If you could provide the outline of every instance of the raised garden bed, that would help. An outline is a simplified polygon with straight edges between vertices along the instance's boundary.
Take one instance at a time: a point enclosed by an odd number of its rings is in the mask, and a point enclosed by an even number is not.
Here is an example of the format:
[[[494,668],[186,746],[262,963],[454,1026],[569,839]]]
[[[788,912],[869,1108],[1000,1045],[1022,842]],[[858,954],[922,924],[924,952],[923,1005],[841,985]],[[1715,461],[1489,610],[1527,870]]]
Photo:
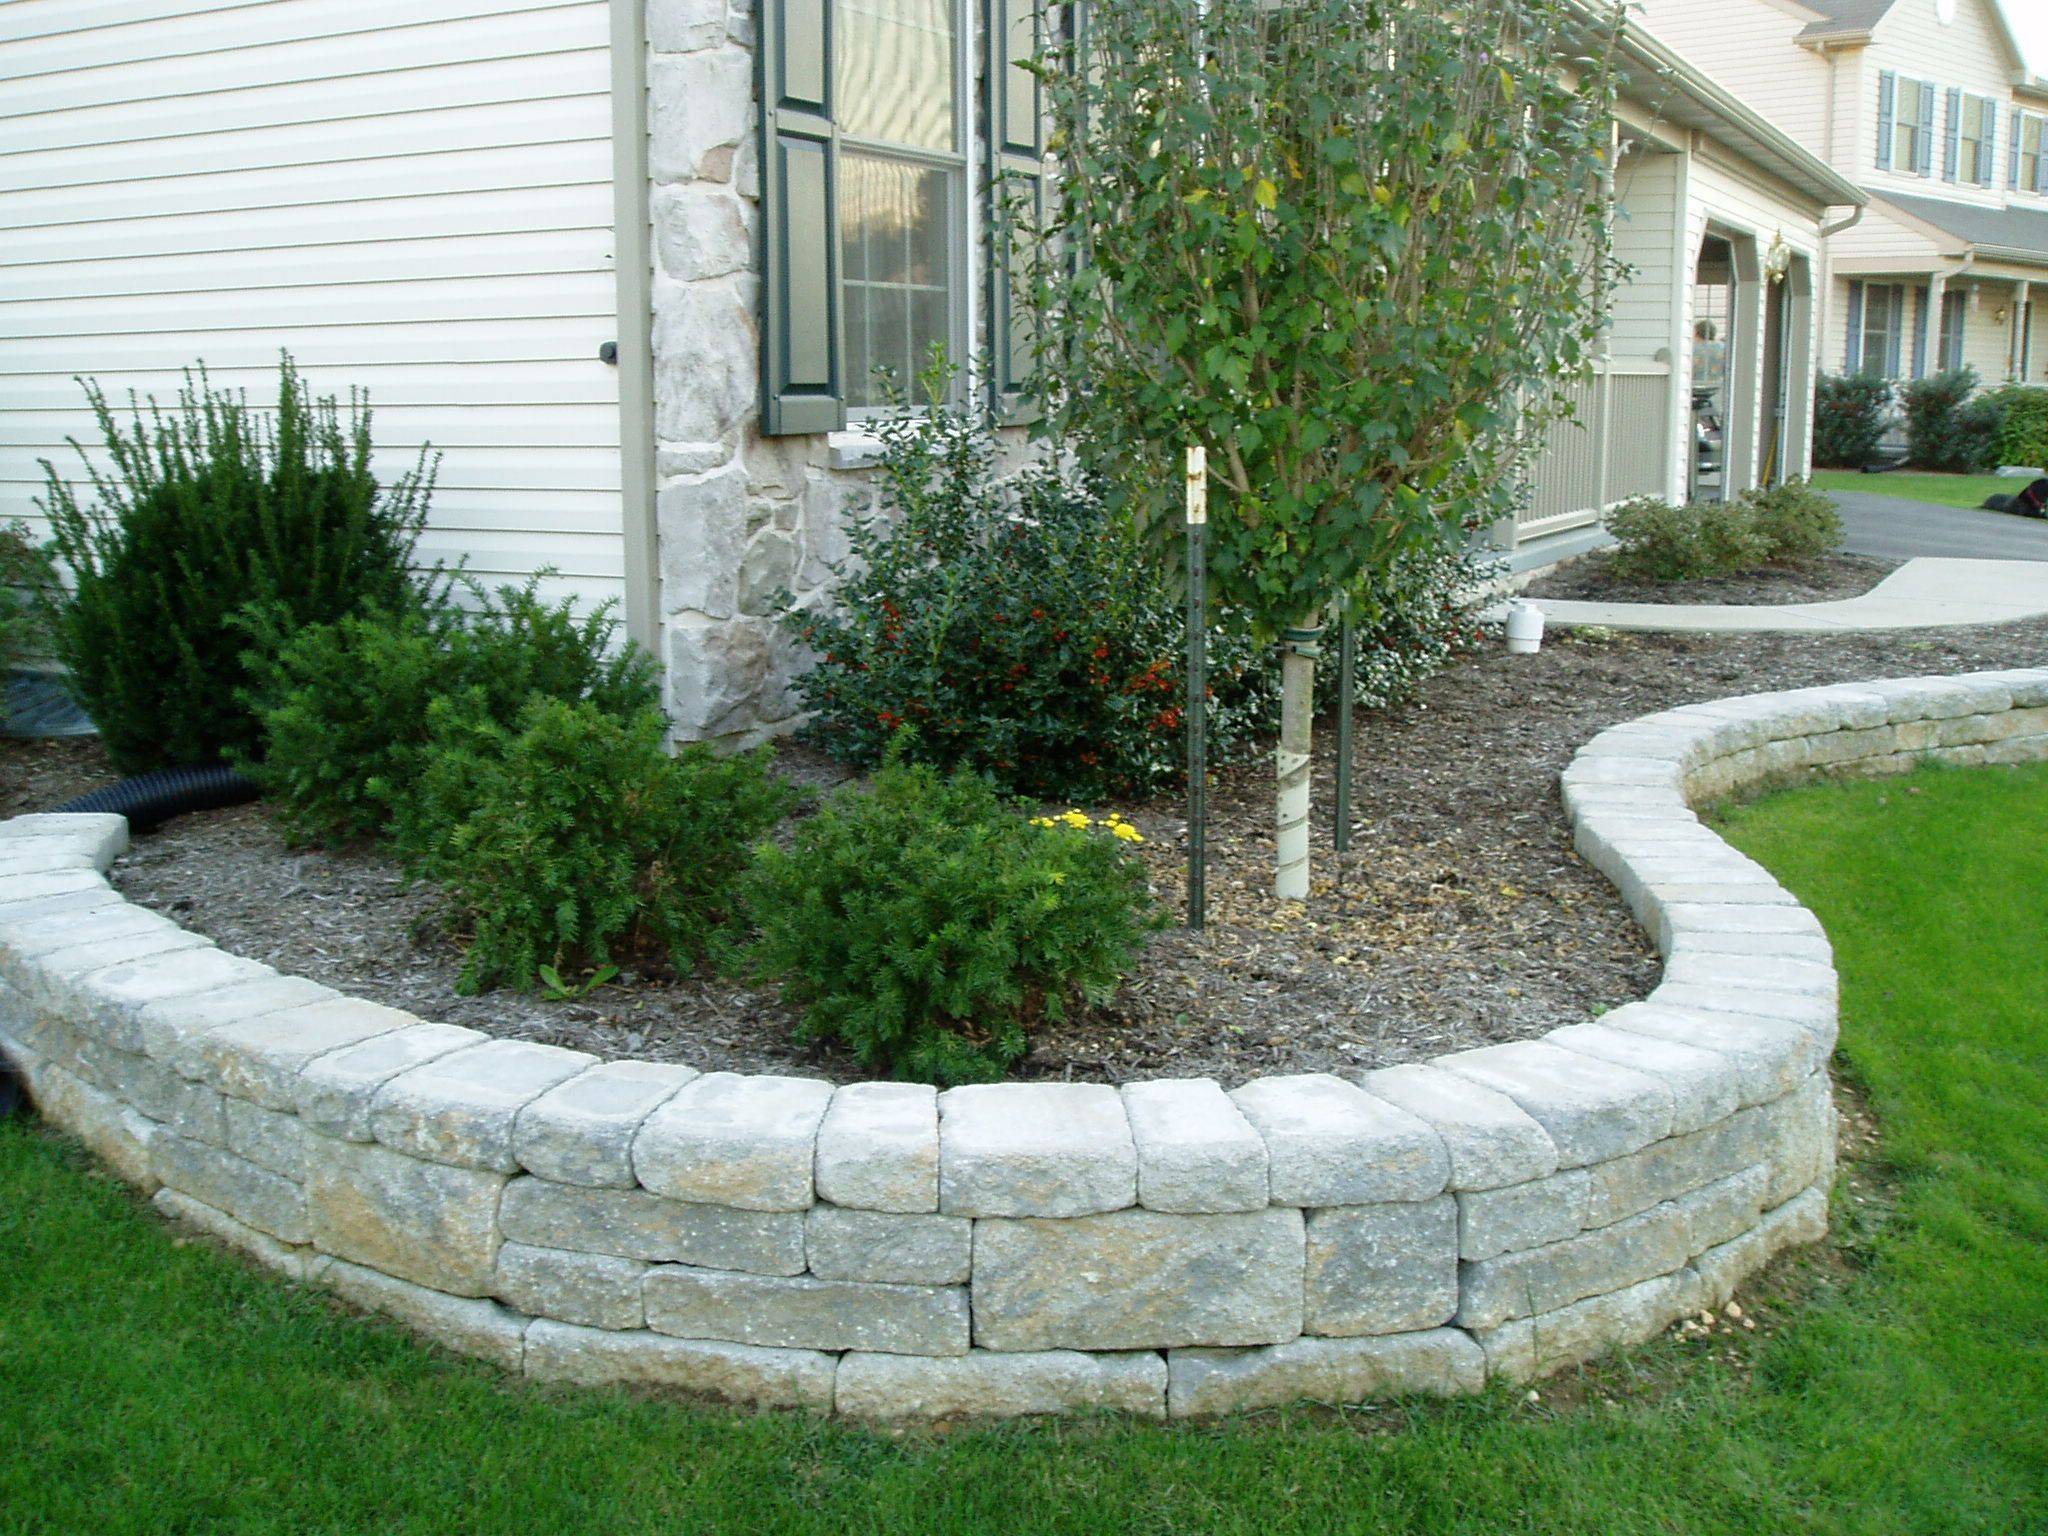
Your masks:
[[[1529,586],[1526,595],[1541,599],[1679,604],[1778,605],[1840,600],[1864,595],[1897,568],[1899,562],[1838,553],[1795,564],[1720,577],[1661,583],[1618,575],[1605,555],[1593,554],[1543,576]]]

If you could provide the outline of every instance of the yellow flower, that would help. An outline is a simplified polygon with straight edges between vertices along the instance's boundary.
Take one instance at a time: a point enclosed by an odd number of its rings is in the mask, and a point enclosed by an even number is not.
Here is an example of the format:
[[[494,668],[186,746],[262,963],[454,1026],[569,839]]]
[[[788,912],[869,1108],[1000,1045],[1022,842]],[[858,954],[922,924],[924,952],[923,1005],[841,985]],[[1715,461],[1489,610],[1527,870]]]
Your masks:
[[[1071,809],[1058,819],[1075,829],[1085,828],[1092,824],[1090,818],[1076,809]]]
[[[1132,843],[1142,843],[1144,839],[1134,826],[1127,823],[1118,823],[1111,826],[1112,834],[1122,840]]]

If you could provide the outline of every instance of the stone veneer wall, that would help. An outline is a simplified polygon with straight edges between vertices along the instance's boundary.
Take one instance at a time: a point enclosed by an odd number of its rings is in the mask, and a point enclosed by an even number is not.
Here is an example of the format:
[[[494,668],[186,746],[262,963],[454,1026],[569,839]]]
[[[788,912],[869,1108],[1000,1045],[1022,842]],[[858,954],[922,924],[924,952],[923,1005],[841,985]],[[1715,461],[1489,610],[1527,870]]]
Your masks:
[[[1653,997],[1545,1036],[1360,1075],[1263,1078],[1229,1093],[1212,1081],[929,1088],[736,1075],[594,1057],[421,1021],[240,959],[119,897],[101,875],[127,841],[119,817],[21,817],[0,827],[0,1042],[42,1109],[172,1214],[297,1277],[532,1378],[661,1384],[737,1401],[878,1416],[1051,1412],[1097,1406],[1178,1417],[1305,1398],[1344,1403],[1398,1392],[1457,1393],[1554,1371],[1720,1301],[1777,1250],[1824,1234],[1835,1128],[1826,1065],[1836,1035],[1836,975],[1820,924],[1766,873],[1698,822],[1687,801],[1810,772],[1888,773],[1927,759],[1986,764],[2048,758],[2048,669],[1810,689],[1679,708],[1604,732],[1562,776],[1578,850],[1616,883],[1667,959]]]

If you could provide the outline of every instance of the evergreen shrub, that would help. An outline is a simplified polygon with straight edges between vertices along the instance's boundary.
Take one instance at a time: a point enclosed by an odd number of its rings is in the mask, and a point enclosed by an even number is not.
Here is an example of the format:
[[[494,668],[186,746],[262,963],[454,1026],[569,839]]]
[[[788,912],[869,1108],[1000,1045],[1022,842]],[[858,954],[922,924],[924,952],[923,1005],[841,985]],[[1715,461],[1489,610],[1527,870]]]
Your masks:
[[[1903,387],[1909,463],[1917,469],[1941,473],[1972,474],[1996,467],[2005,412],[1998,396],[1973,397],[1981,380],[1972,367],[1915,380]]]
[[[1861,470],[1878,461],[1880,443],[1895,422],[1891,412],[1893,389],[1891,382],[1872,373],[1818,377],[1815,388],[1815,417],[1814,462],[1818,467]]]

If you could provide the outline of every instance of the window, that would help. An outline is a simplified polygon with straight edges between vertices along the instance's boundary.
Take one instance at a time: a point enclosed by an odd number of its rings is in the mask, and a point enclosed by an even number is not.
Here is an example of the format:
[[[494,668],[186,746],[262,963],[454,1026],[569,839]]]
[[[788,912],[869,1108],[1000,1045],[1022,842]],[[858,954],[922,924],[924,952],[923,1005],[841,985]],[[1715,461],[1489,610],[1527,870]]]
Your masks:
[[[1857,347],[1858,371],[1892,379],[1900,377],[1900,342],[1904,328],[1905,289],[1896,285],[1867,284],[1863,286],[1861,316],[1851,342]]]
[[[2048,119],[2032,113],[2016,113],[2016,135],[2012,185],[2016,189],[2038,192],[2048,191]]]
[[[957,0],[836,0],[840,158],[839,196],[846,405],[854,412],[887,405],[888,379],[908,391],[938,347],[957,363],[965,356],[963,286],[958,252],[964,240],[965,158],[960,141]]]
[[[1956,170],[1963,182],[1986,186],[1992,185],[1994,180],[1995,139],[1998,110],[1995,103],[1983,97],[1962,94],[1959,100],[1959,111],[1956,136],[1957,144]]]
[[[1959,290],[1944,290],[1938,340],[1938,371],[1951,372],[1960,370],[1964,364],[1964,353],[1967,295]]]
[[[1937,101],[1936,87],[1930,82],[1900,78],[1891,71],[1881,73],[1878,130],[1878,168],[1912,174],[1931,175]]]

